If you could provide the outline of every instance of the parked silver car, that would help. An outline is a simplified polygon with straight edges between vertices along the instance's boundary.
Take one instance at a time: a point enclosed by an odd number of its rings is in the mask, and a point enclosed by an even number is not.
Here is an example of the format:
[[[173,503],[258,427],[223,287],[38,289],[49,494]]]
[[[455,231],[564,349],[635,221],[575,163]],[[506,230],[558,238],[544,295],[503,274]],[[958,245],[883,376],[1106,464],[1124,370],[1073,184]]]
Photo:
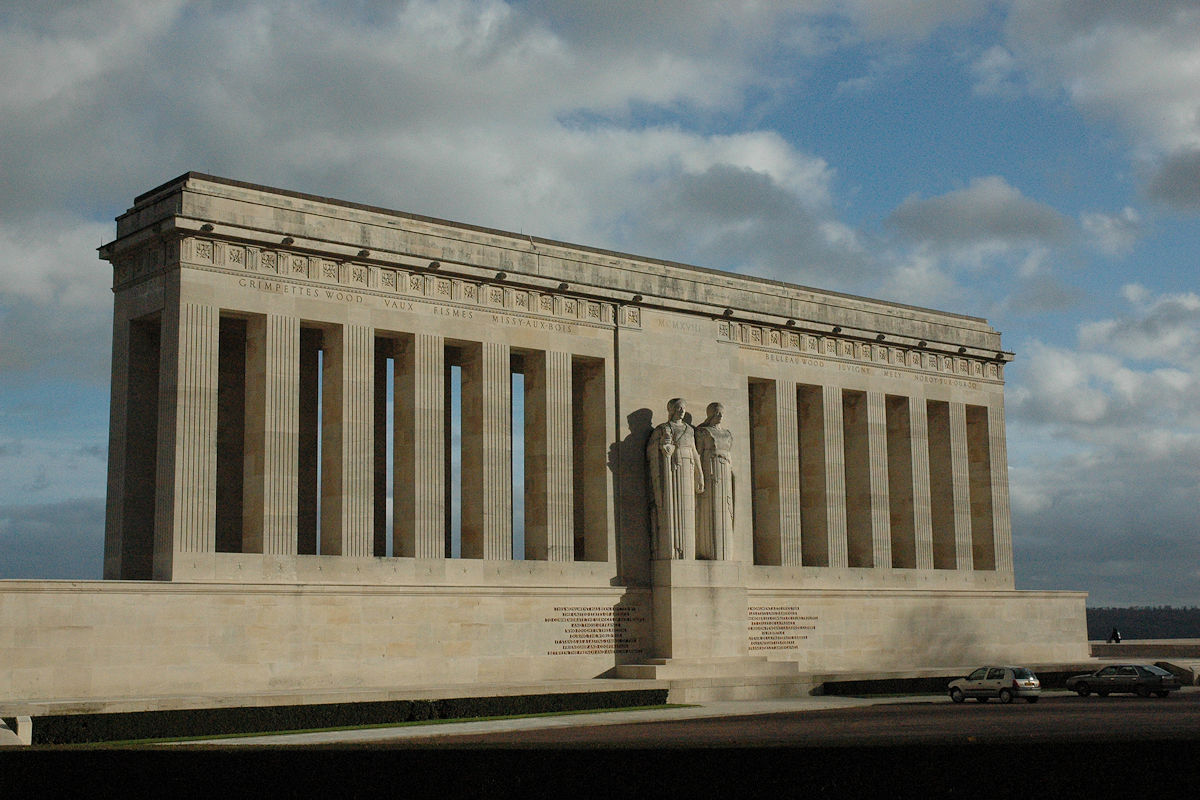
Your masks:
[[[968,697],[972,697],[982,703],[991,698],[996,698],[1002,703],[1011,703],[1014,698],[1019,697],[1023,698],[1029,703],[1037,702],[1041,694],[1041,686],[1038,678],[1030,669],[1017,666],[989,666],[976,669],[968,676],[953,681],[948,685],[950,699],[959,704]]]

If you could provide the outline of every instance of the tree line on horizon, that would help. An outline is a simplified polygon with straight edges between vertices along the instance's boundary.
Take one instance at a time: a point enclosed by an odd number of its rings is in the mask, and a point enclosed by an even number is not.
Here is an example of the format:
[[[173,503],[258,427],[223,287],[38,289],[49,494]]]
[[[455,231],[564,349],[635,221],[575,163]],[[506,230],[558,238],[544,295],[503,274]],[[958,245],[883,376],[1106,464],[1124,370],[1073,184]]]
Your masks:
[[[1089,640],[1105,640],[1115,627],[1124,639],[1173,639],[1200,638],[1200,607],[1190,606],[1182,607],[1164,606],[1103,607],[1087,607],[1086,612],[1088,636]]]

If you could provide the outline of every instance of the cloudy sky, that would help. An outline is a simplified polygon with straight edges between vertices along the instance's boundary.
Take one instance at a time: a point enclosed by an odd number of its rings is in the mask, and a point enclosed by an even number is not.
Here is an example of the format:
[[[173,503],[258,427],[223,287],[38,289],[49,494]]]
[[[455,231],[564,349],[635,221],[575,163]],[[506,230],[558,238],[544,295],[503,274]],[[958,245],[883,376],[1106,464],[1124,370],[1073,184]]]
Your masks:
[[[1200,11],[1194,0],[865,0],[590,2],[579,0],[459,0],[407,2],[5,2],[0,19],[0,577],[100,577],[111,325],[110,271],[94,254],[135,195],[189,170],[618,250],[986,317],[1018,357],[1006,374],[1017,587],[1087,590],[1090,604],[1200,604]]]

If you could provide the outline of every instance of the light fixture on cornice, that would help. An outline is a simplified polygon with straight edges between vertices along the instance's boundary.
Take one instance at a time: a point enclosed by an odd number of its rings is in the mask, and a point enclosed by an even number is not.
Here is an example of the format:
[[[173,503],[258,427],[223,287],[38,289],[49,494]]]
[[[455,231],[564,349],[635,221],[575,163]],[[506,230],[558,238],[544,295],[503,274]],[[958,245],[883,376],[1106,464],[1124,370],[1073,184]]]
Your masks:
[[[785,324],[787,325],[785,326],[790,328],[795,326],[797,322],[793,319],[788,319]]]
[[[210,223],[205,223],[201,226],[200,230],[206,232],[211,232],[214,230],[214,226]]]
[[[503,281],[508,277],[506,272],[500,271],[495,274],[495,280],[499,281]]]
[[[877,334],[875,338],[876,340],[881,342],[885,340],[885,334],[880,333],[878,334]]]
[[[436,261],[431,261],[426,267],[431,270],[436,270],[440,268],[440,262]]]
[[[921,348],[926,348],[928,344],[926,340],[919,340],[918,344],[917,346]]]
[[[731,317],[733,314],[733,309],[731,308],[725,308],[723,312],[723,315],[727,317]]]
[[[1001,362],[1005,362],[1005,354],[1002,352],[997,352],[995,357],[997,361]]]
[[[957,352],[960,354],[964,354],[967,352],[967,348],[964,346],[960,346]]]
[[[842,332],[842,328],[839,326],[834,326],[832,329],[832,333],[836,334],[840,334]]]
[[[643,295],[639,294],[635,294],[632,298],[632,302],[639,303],[643,301]]]
[[[565,282],[560,282],[558,285],[558,290],[565,291],[569,289],[570,287],[569,283]]]
[[[294,237],[286,236],[281,239],[281,244],[286,245],[290,245],[294,243]]]
[[[362,249],[357,252],[357,257],[362,258],[367,258],[370,254],[370,250],[366,249]]]

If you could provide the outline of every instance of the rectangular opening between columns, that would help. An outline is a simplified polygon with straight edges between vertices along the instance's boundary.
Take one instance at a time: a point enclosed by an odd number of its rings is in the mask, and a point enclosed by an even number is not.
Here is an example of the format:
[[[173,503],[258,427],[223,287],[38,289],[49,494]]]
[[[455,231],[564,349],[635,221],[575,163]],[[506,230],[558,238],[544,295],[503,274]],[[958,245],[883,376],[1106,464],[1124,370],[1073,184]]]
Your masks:
[[[153,576],[153,553],[157,481],[158,428],[160,392],[161,321],[158,316],[129,321],[127,355],[128,372],[125,402],[124,481],[122,496],[119,580],[151,580]]]
[[[799,436],[802,565],[829,567],[829,520],[827,504],[824,401],[822,386],[799,384],[797,388],[797,412]]]
[[[215,548],[217,552],[238,553],[243,552],[246,451],[245,447],[247,383],[247,320],[222,313],[219,323],[219,341],[216,467],[216,515]]]
[[[913,480],[910,404],[909,397],[888,395],[885,399],[887,461],[892,567],[911,569],[917,567],[916,550],[914,487]]]
[[[988,410],[985,406],[966,405],[966,424],[971,522],[972,560],[974,570],[996,570],[996,555],[995,551],[990,437],[989,433]]]
[[[780,471],[778,447],[778,412],[775,380],[750,378],[748,382],[749,403],[750,453],[750,483],[752,491],[752,526],[754,563],[762,565],[782,565],[782,545],[780,523]]]
[[[935,569],[956,569],[955,519],[949,402],[929,400],[927,404],[931,518],[932,527],[933,565]]]

